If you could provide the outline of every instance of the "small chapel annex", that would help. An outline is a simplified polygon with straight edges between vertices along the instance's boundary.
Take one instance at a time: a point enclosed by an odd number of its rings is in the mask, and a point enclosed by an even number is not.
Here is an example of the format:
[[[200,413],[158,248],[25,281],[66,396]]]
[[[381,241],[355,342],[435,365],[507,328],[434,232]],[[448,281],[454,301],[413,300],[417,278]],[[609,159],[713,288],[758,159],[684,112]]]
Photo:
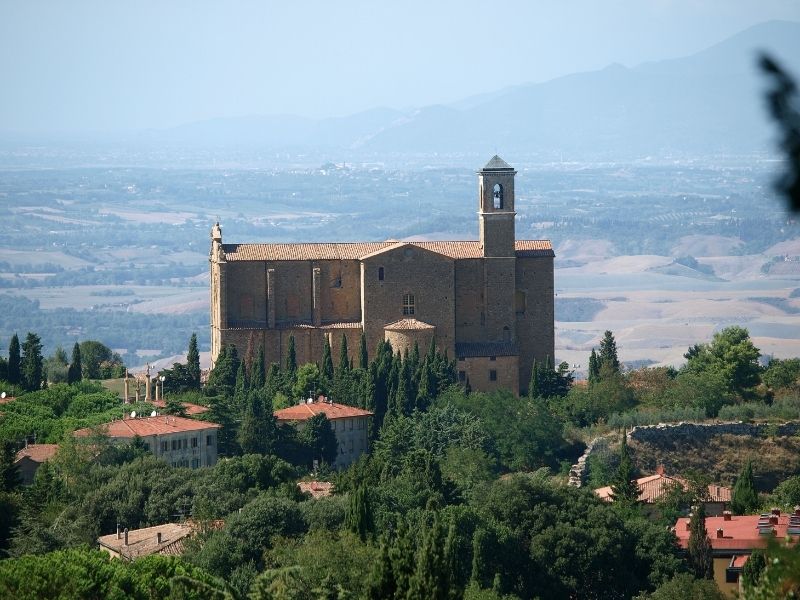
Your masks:
[[[478,173],[478,241],[239,244],[223,244],[219,222],[212,228],[210,259],[211,303],[211,355],[214,363],[224,344],[234,344],[241,353],[248,345],[264,347],[266,363],[284,363],[290,335],[294,337],[298,364],[321,361],[326,337],[337,357],[343,333],[353,356],[358,350],[361,333],[365,333],[370,354],[381,340],[388,340],[396,352],[410,351],[416,341],[423,353],[432,338],[441,351],[457,359],[458,378],[469,381],[474,390],[510,389],[516,393],[527,389],[533,360],[554,359],[554,254],[550,240],[515,240],[515,170],[496,155]]]

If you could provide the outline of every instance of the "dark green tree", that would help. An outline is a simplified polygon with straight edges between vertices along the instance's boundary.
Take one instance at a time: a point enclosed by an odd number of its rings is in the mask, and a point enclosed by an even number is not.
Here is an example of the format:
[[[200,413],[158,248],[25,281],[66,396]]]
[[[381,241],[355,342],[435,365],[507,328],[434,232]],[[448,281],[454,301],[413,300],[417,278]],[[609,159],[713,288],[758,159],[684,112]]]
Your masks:
[[[249,385],[251,389],[260,389],[264,387],[266,383],[265,360],[264,346],[259,344],[259,347],[250,370],[250,378]]]
[[[371,570],[367,587],[367,596],[368,600],[390,600],[396,597],[396,587],[390,553],[390,543],[388,539],[383,539],[380,545],[378,558],[374,563]]]
[[[9,348],[7,374],[8,382],[15,385],[20,384],[21,380],[21,369],[20,346],[18,335],[14,333],[10,341]]]
[[[732,491],[731,506],[732,511],[738,515],[742,515],[747,514],[759,507],[758,495],[755,486],[752,467],[752,463],[749,459],[745,465],[737,480]]]
[[[334,369],[330,344],[326,336],[323,348],[323,353],[321,369],[321,373],[324,381],[328,383],[332,382],[334,379]]]
[[[541,396],[539,384],[540,384],[539,363],[534,358],[532,365],[531,375],[528,387],[528,394],[529,398],[533,399]]]
[[[743,396],[750,395],[752,389],[760,383],[761,368],[758,361],[760,356],[759,350],[755,347],[750,338],[747,329],[737,326],[732,326],[715,333],[710,344],[702,344],[695,350],[687,352],[688,359],[684,371],[695,373],[709,372],[721,376],[730,391]]]
[[[588,380],[590,384],[595,383],[599,380],[600,375],[600,371],[598,362],[598,358],[594,348],[593,347],[589,357],[588,372]]]
[[[187,356],[187,365],[186,365],[193,389],[200,389],[201,381],[200,382],[201,377],[200,360],[196,333],[193,333],[190,338]]]
[[[354,533],[358,535],[362,542],[366,540],[369,534],[373,531],[374,523],[373,512],[366,485],[362,485],[350,494],[350,500],[347,511],[345,523],[347,528]]]
[[[300,434],[302,440],[309,449],[312,458],[329,465],[333,465],[336,459],[338,451],[338,443],[334,432],[328,419],[324,413],[319,413],[306,421]]]
[[[367,347],[366,335],[363,331],[360,338],[359,357],[359,368],[365,370],[369,367]]]
[[[418,553],[416,569],[412,578],[407,596],[407,600],[447,600],[449,595],[449,582],[444,552],[444,529],[439,518],[438,513],[434,513],[433,522],[425,531],[421,547]]]
[[[754,549],[742,570],[743,585],[746,594],[759,584],[763,572],[766,567],[766,558],[763,550]]]
[[[339,362],[336,373],[336,378],[341,379],[346,377],[350,370],[349,354],[348,350],[346,334],[342,334],[340,350]]]
[[[297,369],[297,365],[295,345],[295,340],[293,335],[290,335],[288,343],[287,353],[286,360],[286,371],[289,377],[294,377],[295,373]]]
[[[68,384],[72,384],[81,381],[82,377],[81,356],[80,347],[78,343],[76,342],[73,347],[71,361],[68,370],[67,380]]]
[[[241,424],[238,430],[237,440],[244,453],[269,454],[275,446],[277,441],[277,428],[269,400],[265,397],[264,390],[260,388],[251,390],[247,395],[245,409]]]
[[[29,331],[22,346],[21,369],[21,383],[24,388],[29,391],[37,390],[41,388],[43,379],[43,368],[42,345],[39,336]]]
[[[698,579],[711,579],[713,576],[713,560],[711,543],[706,532],[705,517],[705,505],[701,502],[692,515],[689,522],[690,534],[688,545],[688,556],[691,570]]]
[[[604,366],[616,375],[620,372],[620,364],[618,358],[616,341],[611,331],[605,330],[603,338],[600,343],[600,350],[598,358],[598,367],[601,375]]]
[[[230,344],[224,346],[221,350],[216,362],[209,376],[208,384],[209,388],[225,395],[232,396],[234,392],[240,362],[238,358],[238,353],[234,345]]]
[[[629,505],[635,504],[638,499],[638,487],[635,478],[635,472],[627,443],[627,434],[623,429],[619,455],[619,464],[611,488],[614,501]]]
[[[16,489],[21,483],[20,475],[17,465],[15,464],[16,454],[15,448],[13,443],[9,441],[2,441],[0,444],[0,492],[10,492]],[[0,547],[2,542],[0,540]]]

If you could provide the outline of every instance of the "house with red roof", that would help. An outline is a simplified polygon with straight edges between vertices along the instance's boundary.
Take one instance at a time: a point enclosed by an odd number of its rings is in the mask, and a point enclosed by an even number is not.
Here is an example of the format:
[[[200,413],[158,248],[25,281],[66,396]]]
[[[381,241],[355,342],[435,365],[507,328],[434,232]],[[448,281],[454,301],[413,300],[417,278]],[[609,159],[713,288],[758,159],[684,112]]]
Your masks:
[[[340,404],[327,400],[323,395],[316,401],[306,402],[273,412],[279,424],[288,423],[299,427],[310,418],[319,414],[323,414],[327,417],[336,436],[339,448],[337,458],[334,464],[335,468],[345,468],[357,460],[360,456],[368,451],[368,419],[374,416],[372,412],[355,407]]]
[[[129,443],[136,437],[141,438],[146,449],[175,467],[187,467],[196,468],[215,465],[217,461],[217,444],[218,430],[222,427],[215,423],[168,415],[127,418],[102,425],[97,428],[86,428],[74,432],[75,437],[87,437],[97,431],[108,436],[112,441],[120,443]]]
[[[712,549],[714,569],[714,579],[720,590],[733,598],[739,593],[739,584],[742,568],[754,549],[765,549],[771,540],[795,543],[800,535],[800,507],[796,507],[792,514],[783,513],[778,509],[773,509],[769,514],[733,516],[728,510],[721,516],[707,517],[705,521],[706,533],[710,540]],[[689,525],[690,517],[678,518],[674,530],[680,546],[684,550],[688,549],[690,533]]]
[[[35,473],[42,464],[52,458],[56,453],[58,449],[58,444],[26,444],[26,447],[18,451],[14,463],[18,469],[23,485],[30,485],[34,482]]]

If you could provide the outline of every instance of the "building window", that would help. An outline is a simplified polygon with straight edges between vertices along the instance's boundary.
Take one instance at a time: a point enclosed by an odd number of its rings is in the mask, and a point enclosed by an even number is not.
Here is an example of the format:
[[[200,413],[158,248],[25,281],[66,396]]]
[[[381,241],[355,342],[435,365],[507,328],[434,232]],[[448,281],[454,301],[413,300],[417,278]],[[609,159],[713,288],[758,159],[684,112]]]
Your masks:
[[[459,362],[461,362],[465,361],[465,357],[463,356],[459,356],[458,359]]]
[[[502,187],[499,183],[494,185],[493,192],[493,203],[494,209],[503,209],[503,191]]]
[[[495,370],[490,370],[489,373],[489,380],[492,381],[497,381],[497,371]]]
[[[349,419],[349,429],[352,430],[353,430],[354,424],[353,419]]]
[[[147,442],[144,443],[144,448],[146,451],[150,451],[150,444]]]
[[[510,330],[508,326],[503,327],[503,337],[504,341],[508,342],[511,341],[511,335]]]
[[[464,382],[466,380],[466,376],[465,371],[461,370],[462,371],[458,371],[458,379],[460,382]]]
[[[160,445],[161,451],[162,452],[167,452],[169,448],[168,447],[168,442],[166,441],[161,441]]]
[[[726,583],[733,584],[738,583],[739,577],[739,572],[735,570],[731,569],[726,569]]]
[[[380,266],[382,267],[378,267],[378,280],[380,281],[384,281],[385,274],[385,270],[384,267]]]
[[[198,440],[196,437],[192,437],[194,438],[191,438],[191,446],[192,448],[196,448],[198,445]]]
[[[524,315],[526,311],[526,296],[525,292],[516,289],[515,294],[515,311],[517,315]]]
[[[490,356],[489,359],[491,361],[496,361],[496,356]]]
[[[173,439],[171,445],[172,450],[174,451],[179,448],[179,440],[177,440]]]
[[[415,315],[415,298],[413,294],[403,294],[403,315]]]
[[[214,439],[212,435],[207,435],[207,446],[213,446],[214,444]]]

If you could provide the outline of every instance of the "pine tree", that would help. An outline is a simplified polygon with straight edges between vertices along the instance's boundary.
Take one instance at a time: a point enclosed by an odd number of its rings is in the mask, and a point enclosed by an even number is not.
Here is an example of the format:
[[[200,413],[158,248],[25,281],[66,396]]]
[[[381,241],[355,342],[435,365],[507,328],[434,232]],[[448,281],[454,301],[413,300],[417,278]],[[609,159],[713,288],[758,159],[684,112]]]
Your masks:
[[[738,515],[746,514],[757,508],[759,504],[758,495],[755,486],[752,467],[752,463],[749,459],[737,480],[732,491],[731,506],[732,511]]]
[[[8,382],[15,385],[21,383],[21,378],[20,345],[18,336],[15,332],[10,341],[9,348],[7,374]]]
[[[187,356],[187,371],[191,380],[192,389],[200,389],[201,381],[201,377],[200,360],[196,333],[193,333],[190,338]]]
[[[265,365],[265,354],[263,345],[260,345],[250,369],[250,379],[249,383],[250,389],[260,389],[264,387],[266,382]]]
[[[72,384],[81,381],[82,377],[81,356],[79,343],[75,342],[72,352],[71,362],[68,368],[67,379],[68,384]]]
[[[614,501],[630,505],[634,504],[638,499],[638,488],[635,478],[635,473],[627,444],[627,434],[623,429],[620,450],[620,462],[611,487]]]
[[[322,365],[321,372],[323,380],[329,384],[334,380],[334,370],[331,352],[331,347],[327,337],[325,337],[323,352]]]
[[[588,380],[590,384],[596,383],[599,381],[600,373],[597,354],[593,347],[589,358],[588,373]]]
[[[339,363],[336,374],[336,379],[342,379],[346,377],[350,370],[350,366],[348,348],[346,335],[342,333],[342,338],[340,348],[340,352]]]
[[[616,374],[620,372],[620,364],[618,359],[616,342],[612,332],[606,329],[603,338],[600,343],[600,348],[598,366],[598,372],[602,372],[603,368],[610,370],[610,372]]]
[[[295,340],[293,335],[290,335],[288,343],[286,362],[286,371],[290,378],[294,377],[297,369],[296,353],[295,348]]]
[[[360,338],[359,359],[359,368],[365,370],[369,368],[368,359],[367,344],[366,340],[366,336],[363,331]]]
[[[21,384],[26,390],[31,391],[41,389],[43,378],[43,358],[41,353],[42,345],[39,336],[29,331],[22,346],[21,369]]]
[[[705,521],[705,511],[704,504],[701,503],[690,518],[689,529],[690,527],[690,535],[688,545],[688,555],[691,568],[695,576],[699,579],[711,579],[713,576],[713,560],[711,543],[707,535]]]
[[[361,485],[353,492],[351,492],[350,499],[346,515],[345,524],[350,531],[358,535],[362,542],[367,540],[367,536],[373,531],[373,518],[372,509],[367,490],[366,485]]]

